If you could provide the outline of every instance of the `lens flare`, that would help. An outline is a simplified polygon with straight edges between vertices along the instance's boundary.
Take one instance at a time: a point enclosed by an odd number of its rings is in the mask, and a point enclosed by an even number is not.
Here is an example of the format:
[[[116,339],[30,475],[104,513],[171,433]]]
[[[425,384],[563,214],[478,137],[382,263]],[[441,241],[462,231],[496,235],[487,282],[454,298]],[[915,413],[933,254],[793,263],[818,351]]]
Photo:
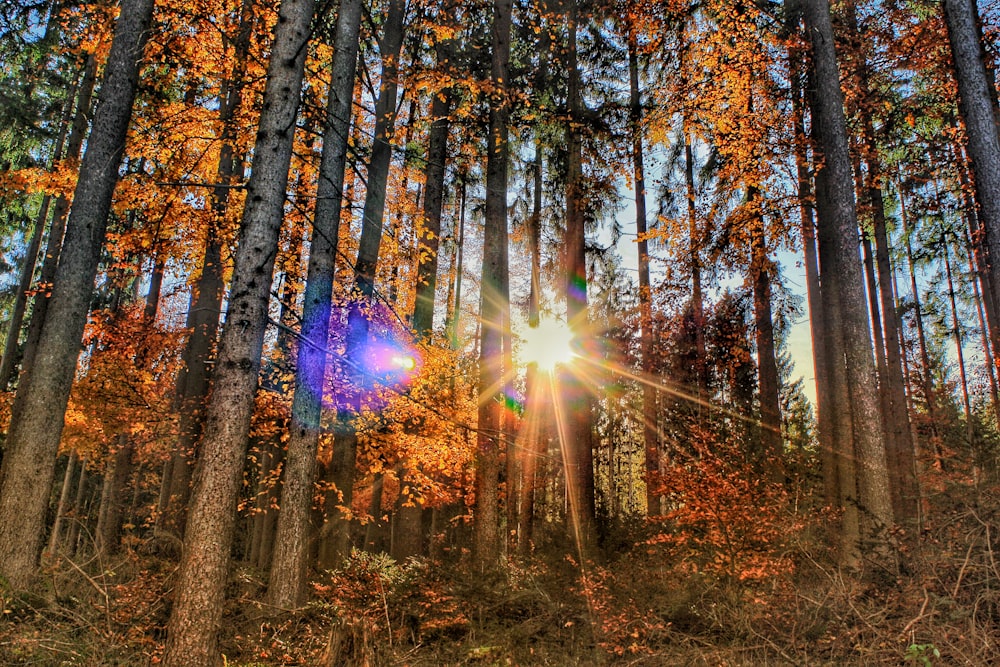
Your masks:
[[[554,320],[542,320],[537,327],[527,329],[523,335],[523,346],[521,352],[521,356],[524,361],[537,364],[539,369],[546,371],[552,371],[559,365],[569,364],[577,355],[574,335],[565,322]]]

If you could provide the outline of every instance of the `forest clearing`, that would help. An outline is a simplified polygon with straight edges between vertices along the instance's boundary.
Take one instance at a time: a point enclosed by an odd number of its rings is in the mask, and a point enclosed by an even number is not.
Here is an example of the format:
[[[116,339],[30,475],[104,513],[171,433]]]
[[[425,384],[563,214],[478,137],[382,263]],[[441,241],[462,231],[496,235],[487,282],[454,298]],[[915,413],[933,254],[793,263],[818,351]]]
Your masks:
[[[1000,280],[1000,3],[995,0],[439,0],[6,0],[0,12],[0,665],[163,665],[167,667],[530,665],[984,665],[1000,663]]]

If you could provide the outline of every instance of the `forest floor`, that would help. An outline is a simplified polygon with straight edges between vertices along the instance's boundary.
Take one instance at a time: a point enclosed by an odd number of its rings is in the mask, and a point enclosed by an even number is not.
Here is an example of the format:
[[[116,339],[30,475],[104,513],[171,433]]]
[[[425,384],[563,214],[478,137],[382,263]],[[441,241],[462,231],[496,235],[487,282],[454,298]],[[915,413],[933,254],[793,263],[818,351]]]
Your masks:
[[[285,665],[348,666],[547,665],[1000,665],[1000,599],[991,530],[987,528],[964,547],[930,543],[909,558],[908,573],[890,578],[872,567],[866,576],[847,576],[800,548],[790,569],[749,578],[697,571],[681,554],[636,543],[599,565],[580,566],[553,544],[523,564],[511,564],[491,575],[472,574],[458,553],[451,563],[414,559],[400,565],[386,556],[356,553],[342,569],[315,578],[313,601],[301,611],[285,612],[263,606],[264,577],[253,569],[236,566],[232,574],[219,646],[227,665],[258,667]],[[106,565],[60,559],[50,563],[34,591],[13,596],[0,591],[0,665],[156,665],[162,650],[176,563],[144,552],[139,543]]]

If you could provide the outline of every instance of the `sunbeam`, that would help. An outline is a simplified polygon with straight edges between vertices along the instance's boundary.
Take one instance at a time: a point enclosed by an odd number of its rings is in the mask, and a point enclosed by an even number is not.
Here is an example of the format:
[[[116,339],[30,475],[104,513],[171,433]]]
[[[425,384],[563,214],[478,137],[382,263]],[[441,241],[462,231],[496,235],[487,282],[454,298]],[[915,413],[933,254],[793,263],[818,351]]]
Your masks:
[[[535,363],[540,370],[550,372],[558,366],[570,363],[578,356],[575,348],[574,335],[571,329],[563,322],[551,319],[541,320],[537,327],[528,328],[522,337],[523,341],[523,347],[520,354],[526,363]]]

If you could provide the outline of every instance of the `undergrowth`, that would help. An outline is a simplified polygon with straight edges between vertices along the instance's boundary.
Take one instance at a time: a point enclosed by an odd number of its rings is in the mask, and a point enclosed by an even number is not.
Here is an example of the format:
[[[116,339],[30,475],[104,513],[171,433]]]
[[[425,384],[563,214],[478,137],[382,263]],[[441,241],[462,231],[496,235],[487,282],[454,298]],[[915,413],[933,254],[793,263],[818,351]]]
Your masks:
[[[1000,599],[994,554],[995,518],[970,510],[947,526],[968,538],[965,550],[946,547],[929,534],[912,560],[913,572],[888,586],[874,586],[823,563],[819,557],[800,548],[795,570],[763,579],[741,581],[691,573],[665,559],[662,551],[642,547],[601,565],[580,566],[569,558],[541,557],[485,577],[465,569],[417,559],[400,564],[387,557],[356,553],[343,568],[317,578],[313,603],[294,613],[268,609],[259,602],[264,585],[259,573],[242,568],[234,572],[219,646],[229,665],[666,665],[900,665],[992,664],[1000,657]],[[153,665],[161,652],[174,572],[171,563],[131,553],[98,578],[80,571],[79,565],[57,560],[47,569],[44,587],[16,596],[4,594],[0,638],[0,665]]]

